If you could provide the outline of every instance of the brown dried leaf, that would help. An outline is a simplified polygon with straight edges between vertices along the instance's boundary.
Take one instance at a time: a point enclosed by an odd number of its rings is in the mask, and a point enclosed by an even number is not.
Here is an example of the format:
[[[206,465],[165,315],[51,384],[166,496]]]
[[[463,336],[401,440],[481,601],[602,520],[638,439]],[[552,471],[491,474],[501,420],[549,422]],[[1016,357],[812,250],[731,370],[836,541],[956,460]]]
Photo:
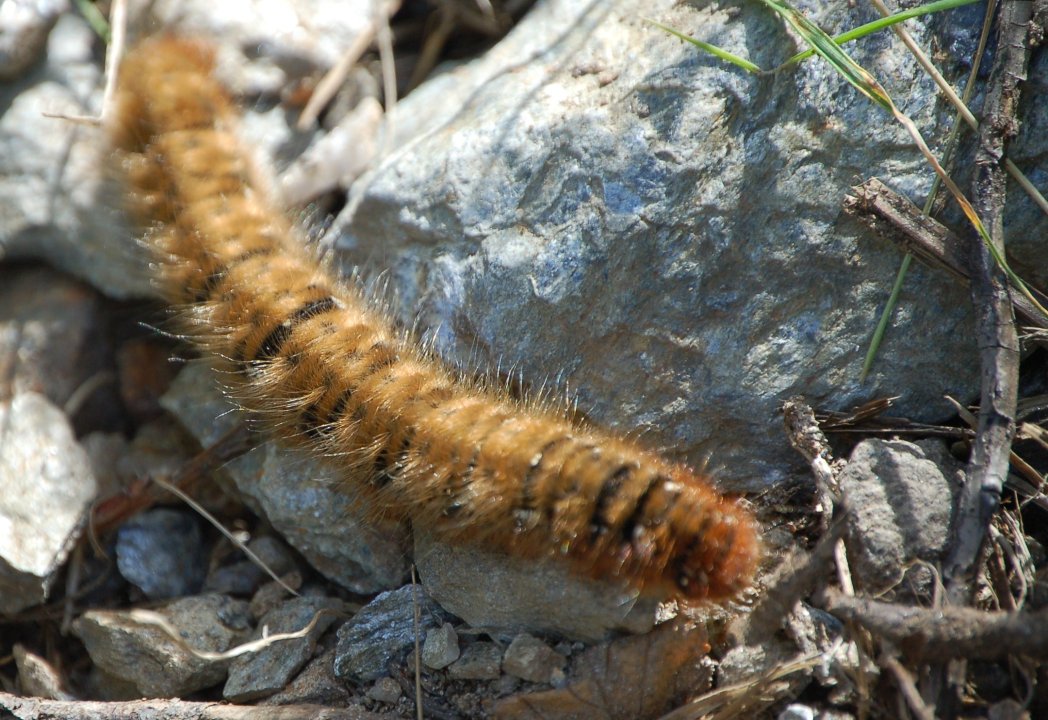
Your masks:
[[[648,634],[610,641],[589,649],[578,658],[571,671],[571,682],[565,688],[536,693],[516,695],[503,700],[496,706],[495,715],[505,720],[587,720],[598,718],[609,720],[655,718],[667,711],[681,691],[700,692],[709,687],[710,679],[706,670],[695,662],[709,651],[705,628],[667,622]]]

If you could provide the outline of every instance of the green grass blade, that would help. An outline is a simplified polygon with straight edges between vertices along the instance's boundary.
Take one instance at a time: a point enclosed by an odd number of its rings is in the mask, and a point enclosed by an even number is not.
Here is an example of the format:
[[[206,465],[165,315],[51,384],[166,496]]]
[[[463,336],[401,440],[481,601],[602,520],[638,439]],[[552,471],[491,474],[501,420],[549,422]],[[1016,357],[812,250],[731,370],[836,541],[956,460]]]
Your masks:
[[[1043,314],[1048,318],[1048,312],[1033,295],[1022,280],[1011,269],[1002,253],[994,245],[987,230],[975,210],[962,192],[931,152],[913,121],[896,107],[890,97],[877,80],[838,46],[828,34],[782,0],[760,0],[767,6],[782,16],[812,47],[818,54],[829,62],[854,87],[873,101],[890,112],[907,131],[921,152],[951,193],[969,222],[979,235],[997,265],[1020,292]]]
[[[844,33],[833,37],[834,42],[840,45],[873,33],[900,22],[924,15],[953,9],[980,1],[982,0],[940,0],[934,2],[908,9],[874,21],[864,24]],[[812,56],[816,52],[810,48],[789,58],[781,67],[786,67],[800,62]]]
[[[74,0],[76,7],[95,33],[101,38],[106,45],[110,44],[111,38],[110,25],[95,3],[85,0]]]
[[[913,258],[912,254],[907,253],[904,257],[896,276],[890,295],[871,339],[870,345],[867,351],[860,374],[860,382],[865,381],[875,360],[894,309],[897,305],[905,279]]]
[[[674,36],[691,44],[723,60],[755,74],[759,74],[763,72],[760,67],[742,57],[733,54],[718,47],[695,38],[649,18],[642,18],[647,22]]]
[[[941,163],[944,167],[949,165],[950,159],[956,148],[965,114],[966,105],[972,96],[991,28],[996,3],[992,0],[985,10],[983,24],[977,49],[973,57],[972,67],[965,85],[953,124],[945,144]],[[860,376],[860,382],[866,379],[877,355],[889,322],[898,303],[898,293],[895,288],[901,289],[912,260],[912,255],[906,252],[901,263],[892,292],[884,308],[879,322],[871,339]],[[942,181],[936,174],[922,210],[924,215],[930,215]]]
[[[891,113],[893,106],[892,101],[878,81],[867,71],[857,63],[824,31],[786,3],[779,0],[760,0],[768,7],[780,15],[811,46],[814,51],[832,65],[836,71],[865,96]]]

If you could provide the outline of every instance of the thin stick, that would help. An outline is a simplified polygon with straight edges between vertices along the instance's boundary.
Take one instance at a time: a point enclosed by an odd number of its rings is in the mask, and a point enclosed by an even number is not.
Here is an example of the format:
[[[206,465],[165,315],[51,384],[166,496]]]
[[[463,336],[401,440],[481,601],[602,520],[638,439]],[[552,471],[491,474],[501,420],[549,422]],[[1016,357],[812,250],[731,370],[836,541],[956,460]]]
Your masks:
[[[910,710],[921,720],[935,720],[935,715],[933,711],[923,700],[917,688],[912,675],[896,658],[884,653],[877,662],[880,666],[888,669],[899,688],[901,694]]]
[[[333,98],[343,84],[349,72],[372,43],[380,29],[380,22],[385,22],[388,26],[388,21],[380,16],[378,10],[369,23],[356,37],[340,59],[324,76],[318,84],[302,112],[296,125],[297,130],[304,131],[310,129],[321,112]],[[393,0],[386,5],[386,18],[396,13],[400,6],[400,0]]]
[[[119,63],[122,58],[126,41],[127,21],[127,0],[114,0],[110,14],[111,41],[107,50],[105,66],[106,81],[104,89],[100,119],[104,125],[112,114],[113,100],[116,90]]]
[[[1010,656],[1026,656],[1042,659],[1048,658],[1048,608],[1033,612],[987,612],[965,607],[926,608],[900,605],[859,597],[850,597],[836,589],[828,588],[815,601],[822,608],[844,622],[854,622],[868,630],[880,639],[893,642],[915,660],[944,662],[953,658],[965,658],[971,660],[996,660]]]
[[[182,636],[180,629],[173,625],[164,615],[150,610],[140,609],[131,609],[127,616],[136,623],[156,628],[162,632],[184,652],[201,659],[211,661],[221,661],[256,652],[281,641],[306,637],[314,630],[322,617],[333,615],[345,618],[345,613],[330,609],[321,609],[316,612],[308,624],[298,631],[268,635],[258,639],[241,644],[222,652],[217,652],[200,650],[189,645]]]
[[[964,241],[939,222],[925,215],[907,199],[875,178],[851,189],[853,193],[844,200],[844,210],[857,217],[887,239],[897,244],[926,265],[946,271],[967,283],[970,277],[970,259]],[[1048,321],[1024,295],[1013,293],[1010,298],[1018,314],[1022,316],[1024,324],[1041,328],[1048,329]],[[1043,306],[1048,301],[1048,297],[1031,287],[1031,292]]]
[[[411,570],[414,634],[415,660],[414,664],[415,680],[415,695],[417,720],[423,720],[423,704],[421,680],[421,656],[420,643],[421,607],[417,598],[417,584],[415,568],[413,564]]]
[[[295,597],[300,597],[299,593],[291,587],[281,578],[243,542],[221,524],[222,523],[191,497],[176,486],[157,477],[153,477],[152,481],[165,490],[177,497],[210,523],[235,546],[245,554],[251,562],[261,569],[290,594]]]
[[[126,702],[65,701],[17,696],[0,691],[0,711],[22,720],[49,720],[55,718],[70,720],[276,720],[365,720],[380,716],[360,711],[357,707],[331,708],[319,705],[285,705],[281,707],[229,705],[212,702],[188,702],[180,700],[151,699]]]
[[[1031,3],[1004,3],[999,19],[999,50],[986,99],[986,119],[982,125],[973,191],[980,216],[985,218],[993,247],[980,242],[973,252],[971,288],[983,376],[978,430],[964,486],[962,489],[948,556],[943,568],[948,600],[957,605],[970,602],[989,523],[997,508],[1008,467],[1009,452],[1015,429],[1019,349],[1007,280],[993,256],[1004,254],[1003,219],[1005,180],[1000,164],[1006,140],[1017,131],[1016,113],[1020,93],[1019,80],[1025,77],[1030,51]]]
[[[324,76],[317,85],[303,110],[296,124],[296,129],[303,131],[310,130],[322,110],[330,102],[344,82],[349,72],[373,41],[377,25],[373,21],[359,33],[340,59]]]

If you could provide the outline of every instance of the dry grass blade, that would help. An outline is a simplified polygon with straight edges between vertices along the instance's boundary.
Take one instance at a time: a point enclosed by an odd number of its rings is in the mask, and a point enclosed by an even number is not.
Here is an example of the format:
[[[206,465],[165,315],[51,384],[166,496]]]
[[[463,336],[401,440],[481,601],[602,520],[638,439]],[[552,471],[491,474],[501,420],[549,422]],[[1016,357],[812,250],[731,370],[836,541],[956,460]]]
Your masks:
[[[911,673],[895,658],[883,653],[877,662],[880,666],[888,669],[896,683],[911,712],[920,720],[935,720],[935,712],[929,708],[922,698]]]
[[[159,478],[153,478],[153,482],[177,497],[205,519],[242,552],[257,566],[261,569],[275,581],[286,591],[294,597],[301,596],[282,579],[260,558],[231,532],[224,527],[221,523],[202,506],[176,486]]]
[[[384,9],[379,8],[367,27],[358,34],[351,45],[344,52],[338,63],[327,72],[318,84],[296,123],[296,128],[301,131],[308,130],[315,122],[320,113],[334,97],[353,67],[371,44],[380,30],[382,24],[388,25],[388,17],[392,16],[400,7],[400,0],[391,0]],[[385,12],[384,16],[379,14]]]
[[[256,652],[277,642],[306,637],[317,625],[321,617],[327,615],[344,616],[343,613],[332,610],[322,609],[317,612],[306,626],[296,632],[274,634],[242,644],[223,652],[202,651],[192,647],[182,638],[181,633],[164,615],[148,610],[134,609],[129,612],[130,619],[137,623],[157,628],[182,650],[198,658],[211,661],[221,661],[231,659],[246,654]]]
[[[751,704],[766,696],[776,683],[793,674],[810,670],[820,665],[823,661],[823,654],[816,654],[799,657],[791,661],[780,664],[762,675],[749,681],[723,687],[705,694],[663,716],[658,720],[695,720],[710,717],[720,720],[728,720],[741,717],[753,717],[748,712],[752,708]]]
[[[860,405],[844,413],[828,413],[818,418],[820,427],[825,431],[848,426],[852,426],[872,420],[882,415],[894,405],[899,396],[876,398]]]

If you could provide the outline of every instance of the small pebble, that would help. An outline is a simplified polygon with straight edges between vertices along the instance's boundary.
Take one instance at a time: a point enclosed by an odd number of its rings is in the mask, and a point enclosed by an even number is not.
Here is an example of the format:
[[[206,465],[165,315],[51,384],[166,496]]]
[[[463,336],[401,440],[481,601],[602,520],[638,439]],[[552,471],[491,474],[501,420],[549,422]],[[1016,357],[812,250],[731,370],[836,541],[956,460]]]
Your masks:
[[[1031,716],[1029,711],[1021,704],[1013,699],[1007,698],[992,705],[989,709],[987,715],[988,720],[1030,720]]]
[[[441,627],[430,630],[427,634],[422,649],[422,661],[424,665],[432,669],[443,669],[459,658],[460,651],[457,633],[451,623],[444,623]]]
[[[500,677],[501,651],[494,643],[481,641],[468,646],[462,653],[458,660],[448,667],[448,673],[451,678],[458,679],[485,680],[496,679]]]
[[[21,691],[27,696],[60,700],[75,700],[74,696],[64,690],[62,676],[46,659],[29,651],[20,644],[16,643],[13,648],[13,655],[18,673],[18,681]]]
[[[261,618],[252,639],[260,639],[265,635],[299,632],[312,625],[310,632],[303,637],[285,639],[251,653],[237,657],[230,663],[228,678],[223,691],[223,697],[230,702],[245,703],[280,692],[313,656],[317,641],[337,618],[331,611],[341,611],[341,602],[334,598],[318,597],[297,597],[283,602]]]
[[[255,619],[260,618],[288,598],[288,593],[284,586],[274,580],[262,585],[255,593],[250,602],[250,612]],[[303,579],[299,572],[294,571],[280,577],[284,584],[296,591],[300,589]]]
[[[503,669],[508,674],[530,682],[541,683],[550,683],[555,670],[562,671],[567,661],[565,657],[556,652],[542,641],[526,633],[522,633],[515,638],[506,651],[503,661]]]
[[[778,715],[778,720],[814,720],[815,715],[813,709],[805,705],[795,703],[788,706]]]
[[[357,683],[369,682],[387,675],[390,661],[401,661],[415,645],[416,631],[419,637],[431,628],[438,626],[447,616],[427,595],[422,588],[405,586],[397,590],[380,594],[339,629],[334,670],[337,677]],[[415,610],[419,611],[421,621],[416,627]]]
[[[66,416],[45,397],[34,392],[22,392],[7,401],[0,401],[0,549],[0,613],[15,613],[45,600],[58,571],[73,546],[84,517],[94,499],[96,486],[87,455],[77,443]],[[4,361],[0,346],[0,372]]]
[[[227,673],[228,662],[202,658],[191,654],[158,629],[137,621],[128,610],[89,610],[72,623],[73,632],[83,643],[95,666],[104,672],[107,686],[112,679],[118,684],[114,687],[101,689],[105,695],[125,694],[127,682],[133,683],[139,697],[168,698],[185,696],[221,682]],[[236,643],[248,626],[247,603],[218,595],[202,595],[180,599],[154,609],[179,631],[182,640],[190,647],[209,652],[223,652]]]
[[[520,680],[512,676],[503,674],[498,678],[498,696],[507,696],[517,691],[521,684]]]
[[[152,600],[166,599],[191,595],[202,587],[207,573],[208,555],[199,522],[195,516],[181,511],[159,508],[144,513],[123,525],[118,532],[116,551],[118,569],[123,577],[138,587]]]
[[[370,698],[377,701],[389,704],[394,704],[401,696],[402,692],[399,684],[393,679],[389,677],[384,677],[377,680],[373,686],[369,688],[366,694]]]
[[[260,565],[238,553],[242,559],[215,569],[210,573],[205,584],[205,591],[244,596],[250,596],[271,578]],[[294,560],[285,545],[271,536],[263,536],[249,542],[247,546],[266,567],[279,576],[289,573],[294,570]]]
[[[158,399],[165,393],[176,374],[179,366],[171,362],[172,350],[166,345],[150,337],[127,340],[119,347],[116,354],[119,392],[125,408],[138,424],[143,424],[163,413]]]
[[[0,12],[0,81],[9,82],[15,79],[41,56],[47,43],[48,34],[55,23],[60,13],[67,10],[67,3],[63,0],[36,0],[32,2],[18,2],[4,3]]]

